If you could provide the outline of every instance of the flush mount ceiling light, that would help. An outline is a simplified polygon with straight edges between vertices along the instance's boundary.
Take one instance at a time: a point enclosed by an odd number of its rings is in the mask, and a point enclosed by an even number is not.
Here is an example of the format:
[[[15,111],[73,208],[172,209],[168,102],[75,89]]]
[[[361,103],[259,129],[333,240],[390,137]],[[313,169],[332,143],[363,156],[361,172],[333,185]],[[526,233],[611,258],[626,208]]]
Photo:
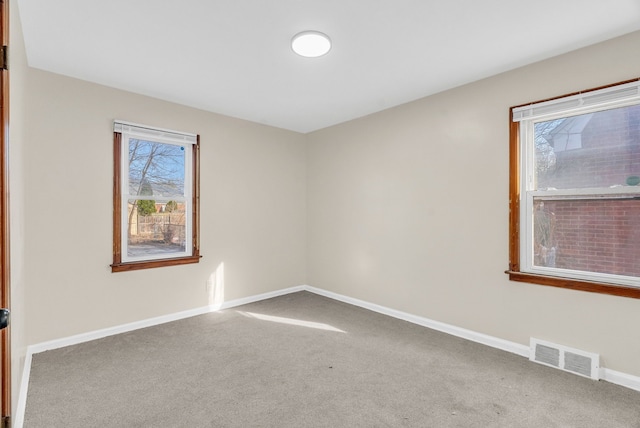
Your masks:
[[[305,31],[294,35],[291,45],[294,52],[304,57],[318,57],[327,54],[331,48],[331,42],[328,36],[320,32],[314,31]]]

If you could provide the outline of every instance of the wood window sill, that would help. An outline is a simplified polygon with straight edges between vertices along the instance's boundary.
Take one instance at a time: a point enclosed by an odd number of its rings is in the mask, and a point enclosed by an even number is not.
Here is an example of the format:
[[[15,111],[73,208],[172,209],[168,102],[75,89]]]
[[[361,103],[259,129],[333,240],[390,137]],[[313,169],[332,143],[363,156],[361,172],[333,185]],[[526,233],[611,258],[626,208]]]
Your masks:
[[[627,286],[587,281],[568,278],[556,277],[547,276],[508,270],[504,273],[508,274],[511,281],[530,283],[549,286],[565,288],[590,292],[600,293],[633,298],[640,298],[640,288],[636,288]]]
[[[199,263],[199,259],[203,256],[198,255],[192,256],[168,259],[135,262],[115,263],[111,265],[112,272],[121,272],[154,268],[161,267],[181,265]]]

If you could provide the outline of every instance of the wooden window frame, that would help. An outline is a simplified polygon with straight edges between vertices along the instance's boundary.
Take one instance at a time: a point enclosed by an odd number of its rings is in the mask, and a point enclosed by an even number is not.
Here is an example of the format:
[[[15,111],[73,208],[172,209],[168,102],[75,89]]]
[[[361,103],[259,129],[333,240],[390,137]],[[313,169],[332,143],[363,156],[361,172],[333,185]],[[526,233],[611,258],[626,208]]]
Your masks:
[[[122,192],[121,185],[122,163],[122,133],[114,131],[114,153],[113,208],[113,262],[111,266],[112,272],[120,272],[153,268],[199,263],[201,257],[199,246],[199,217],[200,195],[200,136],[196,136],[196,143],[192,145],[192,174],[191,178],[193,186],[192,191],[192,216],[191,220],[192,246],[191,255],[186,257],[167,258],[151,260],[126,262],[122,262]]]
[[[0,229],[0,286],[2,290],[0,294],[0,308],[11,309],[10,239],[9,196],[9,84],[9,74],[7,61],[9,40],[9,2],[5,0],[0,0],[0,46],[2,50],[0,57],[1,64],[0,71],[0,89],[2,93],[0,97]],[[11,371],[11,325],[0,331],[0,346],[1,350],[0,357],[0,425],[9,426],[11,422],[11,410],[12,406],[11,393],[12,386]]]
[[[633,82],[640,81],[640,78],[637,78],[583,91],[571,93],[560,96],[511,107],[509,117],[510,150],[509,165],[510,176],[509,189],[509,268],[506,272],[510,281],[522,282],[569,289],[633,298],[640,298],[640,288],[600,282],[522,272],[520,264],[520,227],[521,209],[520,205],[521,195],[521,164],[522,148],[520,138],[520,122],[514,122],[513,117],[514,109],[536,103],[555,100]]]

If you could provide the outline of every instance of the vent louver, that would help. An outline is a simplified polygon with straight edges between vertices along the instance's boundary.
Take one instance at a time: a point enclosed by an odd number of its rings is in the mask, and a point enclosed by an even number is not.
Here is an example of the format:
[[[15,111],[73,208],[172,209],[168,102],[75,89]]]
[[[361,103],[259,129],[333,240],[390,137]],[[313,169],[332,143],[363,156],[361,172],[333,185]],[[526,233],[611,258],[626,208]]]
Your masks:
[[[530,360],[538,363],[556,368],[596,380],[599,380],[599,355],[539,340],[540,339],[530,338]]]
[[[555,348],[539,344],[535,348],[535,360],[555,367],[559,367],[560,363],[560,351]]]

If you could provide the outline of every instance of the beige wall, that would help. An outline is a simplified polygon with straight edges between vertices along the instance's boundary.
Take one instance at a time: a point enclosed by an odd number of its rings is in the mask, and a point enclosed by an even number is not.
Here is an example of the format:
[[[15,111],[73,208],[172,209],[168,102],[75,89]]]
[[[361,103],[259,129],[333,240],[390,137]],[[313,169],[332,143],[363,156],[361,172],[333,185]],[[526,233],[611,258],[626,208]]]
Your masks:
[[[24,164],[24,284],[26,296],[26,342],[32,344],[208,305],[207,280],[224,263],[224,298],[229,300],[305,284],[306,176],[306,149],[303,135],[217,115],[33,69],[25,69],[23,99],[25,110],[22,120],[27,125],[21,142]],[[197,133],[201,136],[201,260],[199,264],[111,274],[109,265],[112,261],[112,163],[113,153],[112,132],[114,119]]]
[[[308,137],[308,280],[310,285],[523,344],[534,337],[601,354],[604,367],[640,376],[640,332],[631,326],[640,326],[640,300],[510,282],[504,272],[508,265],[508,111],[511,106],[640,76],[640,56],[633,54],[640,45],[640,32],[477,82],[357,120],[312,133]]]
[[[503,271],[507,268],[508,106],[640,76],[640,56],[629,55],[640,43],[640,32],[305,136],[205,112],[28,68],[13,4],[11,140],[14,369],[20,366],[27,345],[204,306],[211,302],[205,284],[223,262],[225,301],[306,283],[346,295],[524,344],[531,336],[602,354],[604,366],[639,376],[640,335],[629,326],[640,325],[639,300],[509,282]],[[201,251],[204,256],[200,264],[111,274],[112,170],[112,120],[119,119],[201,134],[202,170]]]

